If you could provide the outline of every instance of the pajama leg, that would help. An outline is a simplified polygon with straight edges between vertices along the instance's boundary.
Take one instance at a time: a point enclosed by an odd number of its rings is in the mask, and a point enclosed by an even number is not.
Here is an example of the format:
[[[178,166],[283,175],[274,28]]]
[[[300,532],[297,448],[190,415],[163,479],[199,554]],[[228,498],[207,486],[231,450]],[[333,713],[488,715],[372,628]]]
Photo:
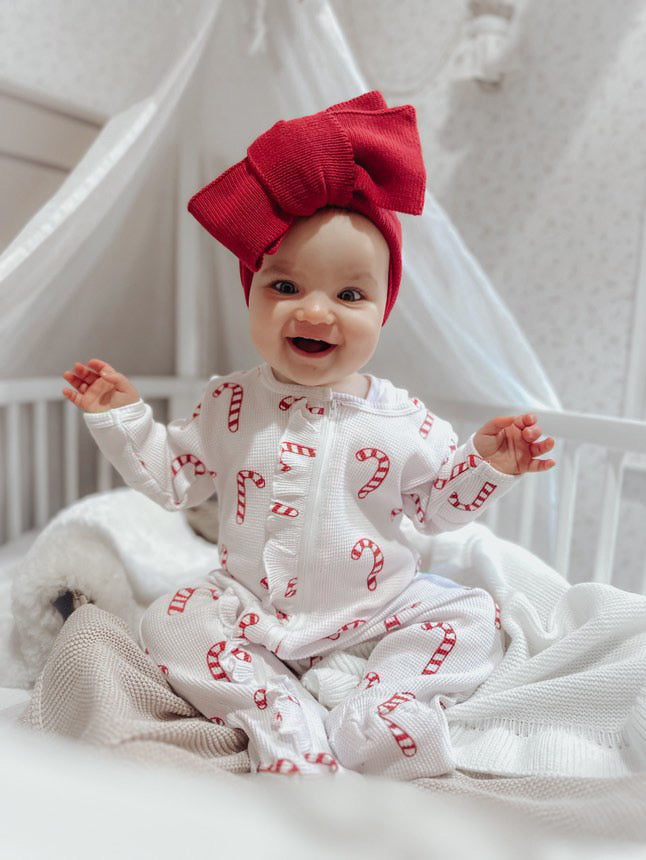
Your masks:
[[[238,597],[231,591],[221,592],[205,584],[192,588],[180,589],[176,594],[161,597],[148,608],[141,622],[141,643],[165,674],[172,689],[213,722],[244,730],[249,739],[249,753],[253,771],[292,773],[318,773],[333,772],[339,768],[331,753],[323,723],[325,709],[307,692],[284,664],[262,645],[250,643],[240,635],[242,606]]]
[[[326,722],[329,740],[338,760],[343,766],[364,773],[379,774],[405,780],[445,773],[454,768],[454,758],[444,708],[469,696],[486,679],[502,656],[501,636],[496,626],[496,607],[490,595],[479,589],[441,588],[420,576],[406,591],[382,626],[386,631],[369,656],[363,681],[342,703],[329,712]]]

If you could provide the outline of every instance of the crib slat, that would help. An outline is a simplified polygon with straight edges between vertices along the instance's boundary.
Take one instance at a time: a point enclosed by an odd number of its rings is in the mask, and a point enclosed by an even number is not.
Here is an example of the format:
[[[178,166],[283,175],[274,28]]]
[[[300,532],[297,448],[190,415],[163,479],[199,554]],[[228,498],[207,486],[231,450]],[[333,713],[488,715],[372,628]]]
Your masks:
[[[112,467],[108,460],[99,451],[97,461],[97,488],[99,492],[106,492],[112,488]]]
[[[33,406],[34,424],[33,447],[34,473],[35,525],[41,529],[47,522],[49,515],[49,467],[48,458],[47,405],[46,401],[37,401]]]
[[[567,579],[569,578],[570,557],[576,504],[578,475],[580,458],[580,448],[570,443],[565,443],[559,457],[560,482],[559,487],[559,498],[554,568]]]
[[[17,538],[23,532],[22,500],[23,480],[21,465],[22,461],[20,422],[21,411],[19,404],[9,404],[6,410],[6,441],[5,452],[7,507],[7,536],[9,540]]]
[[[614,450],[608,452],[606,463],[602,495],[602,502],[595,561],[592,578],[594,582],[610,583],[612,579],[615,548],[617,537],[624,461],[626,456],[624,452]]]
[[[523,546],[528,547],[531,545],[533,532],[533,525],[535,517],[537,481],[532,479],[536,476],[530,475],[522,484],[520,507],[520,518],[518,542]]]
[[[66,404],[63,411],[64,465],[64,494],[65,502],[68,506],[79,498],[79,433],[77,412],[73,406]]]

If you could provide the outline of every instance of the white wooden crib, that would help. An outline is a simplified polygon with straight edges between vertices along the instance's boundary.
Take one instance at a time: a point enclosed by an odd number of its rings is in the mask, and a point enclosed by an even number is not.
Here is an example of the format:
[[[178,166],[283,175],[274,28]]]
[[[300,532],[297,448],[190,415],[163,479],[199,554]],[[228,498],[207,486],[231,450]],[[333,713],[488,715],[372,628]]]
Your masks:
[[[524,480],[521,487],[488,512],[484,521],[498,534],[532,549],[565,576],[573,580],[573,535],[585,493],[581,492],[580,470],[583,451],[587,460],[594,458],[595,493],[601,493],[601,503],[595,506],[596,525],[587,529],[594,537],[593,561],[583,578],[621,585],[616,577],[615,562],[625,475],[630,471],[646,472],[646,422],[588,414],[543,410],[540,414],[542,428],[557,439],[558,492],[548,497],[541,490],[542,477]],[[81,415],[61,397],[62,380],[56,377],[0,381],[0,451],[3,479],[0,500],[0,533],[4,545],[0,559],[15,559],[56,512],[86,494],[108,490],[117,485],[120,479],[96,449],[82,425]],[[143,398],[152,403],[158,420],[166,421],[184,415],[198,399],[202,380],[159,376],[133,379]],[[451,420],[462,437],[492,415],[519,410],[513,405],[441,401],[432,403],[432,410]],[[540,506],[548,505],[556,523],[550,545],[542,544],[535,525]],[[633,581],[636,590],[646,594],[646,564]]]

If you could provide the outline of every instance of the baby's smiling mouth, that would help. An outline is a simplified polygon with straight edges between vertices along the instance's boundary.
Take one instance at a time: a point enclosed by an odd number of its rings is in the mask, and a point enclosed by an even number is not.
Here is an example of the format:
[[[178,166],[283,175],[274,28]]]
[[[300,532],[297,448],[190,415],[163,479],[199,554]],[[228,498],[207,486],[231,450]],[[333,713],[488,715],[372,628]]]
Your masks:
[[[327,354],[336,348],[337,344],[333,344],[323,340],[301,337],[288,338],[289,343],[299,352],[311,355],[314,354]]]

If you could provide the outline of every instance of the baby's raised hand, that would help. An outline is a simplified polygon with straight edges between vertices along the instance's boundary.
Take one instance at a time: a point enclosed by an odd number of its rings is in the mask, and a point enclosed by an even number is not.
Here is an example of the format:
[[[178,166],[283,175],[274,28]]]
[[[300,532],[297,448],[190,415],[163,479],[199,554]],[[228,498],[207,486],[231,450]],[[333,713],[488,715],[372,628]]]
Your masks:
[[[72,387],[63,389],[63,395],[82,411],[96,413],[105,411],[137,402],[140,398],[138,392],[125,376],[119,373],[105,362],[99,359],[91,359],[87,365],[76,362],[72,370],[64,372],[63,377]]]
[[[554,439],[550,437],[539,438],[543,435],[535,415],[528,413],[523,415],[499,417],[492,419],[477,431],[474,437],[474,444],[479,454],[499,471],[508,474],[522,474],[526,472],[537,472],[551,469],[555,464],[553,459],[539,459],[554,447]]]

